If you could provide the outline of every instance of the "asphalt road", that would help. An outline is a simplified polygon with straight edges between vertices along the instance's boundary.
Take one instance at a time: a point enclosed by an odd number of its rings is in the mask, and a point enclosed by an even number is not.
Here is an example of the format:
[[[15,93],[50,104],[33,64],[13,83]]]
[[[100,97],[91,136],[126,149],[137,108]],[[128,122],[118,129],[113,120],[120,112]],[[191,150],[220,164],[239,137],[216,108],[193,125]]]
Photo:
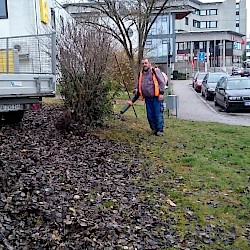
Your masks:
[[[183,119],[197,121],[202,121],[215,122],[227,124],[234,125],[250,126],[250,112],[227,113],[222,111],[220,107],[215,107],[214,102],[212,101],[207,101],[202,97],[200,93],[196,93],[193,89],[191,83],[192,85],[192,80],[173,80],[173,89],[174,95],[178,96],[179,103],[177,111],[177,117]],[[176,115],[176,109],[172,114]]]

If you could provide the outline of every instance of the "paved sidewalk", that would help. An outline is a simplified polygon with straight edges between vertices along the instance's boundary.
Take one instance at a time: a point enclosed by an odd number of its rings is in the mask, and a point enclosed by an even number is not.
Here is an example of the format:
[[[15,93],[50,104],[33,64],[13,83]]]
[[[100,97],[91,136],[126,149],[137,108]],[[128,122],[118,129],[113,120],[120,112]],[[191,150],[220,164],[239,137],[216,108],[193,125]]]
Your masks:
[[[205,121],[223,123],[233,125],[237,125],[250,126],[250,116],[243,117],[235,116],[227,116],[229,115],[219,113],[207,104],[205,100],[204,100],[194,91],[190,85],[192,80],[177,80],[173,82],[173,90],[174,94],[179,96],[179,107],[177,111],[177,117],[188,120],[201,121]]]

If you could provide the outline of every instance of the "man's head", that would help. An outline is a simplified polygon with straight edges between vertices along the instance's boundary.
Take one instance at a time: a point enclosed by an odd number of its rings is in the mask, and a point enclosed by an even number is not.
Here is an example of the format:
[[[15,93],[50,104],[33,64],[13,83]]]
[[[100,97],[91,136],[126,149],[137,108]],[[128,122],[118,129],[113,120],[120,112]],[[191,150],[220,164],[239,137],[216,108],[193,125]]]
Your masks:
[[[148,71],[148,70],[151,66],[151,64],[149,60],[150,59],[145,58],[143,60],[142,58],[141,64],[143,72],[144,71]]]

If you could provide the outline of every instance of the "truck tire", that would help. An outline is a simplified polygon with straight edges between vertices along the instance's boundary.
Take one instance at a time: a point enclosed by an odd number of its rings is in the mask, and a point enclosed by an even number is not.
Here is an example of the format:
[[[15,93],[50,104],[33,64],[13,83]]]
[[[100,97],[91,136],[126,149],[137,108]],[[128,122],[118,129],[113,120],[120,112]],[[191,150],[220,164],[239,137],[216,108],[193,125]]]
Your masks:
[[[22,110],[18,110],[20,111],[11,111],[7,112],[2,115],[6,123],[11,124],[13,124],[21,122],[24,115],[24,111]]]

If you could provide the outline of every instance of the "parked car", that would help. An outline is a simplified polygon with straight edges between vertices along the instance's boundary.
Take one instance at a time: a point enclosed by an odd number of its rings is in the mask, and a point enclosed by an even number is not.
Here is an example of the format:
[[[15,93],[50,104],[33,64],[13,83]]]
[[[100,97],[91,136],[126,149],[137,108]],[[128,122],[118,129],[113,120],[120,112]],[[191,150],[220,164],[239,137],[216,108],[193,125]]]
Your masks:
[[[195,91],[197,92],[201,92],[201,85],[204,78],[207,72],[197,72],[194,77],[193,79],[193,83],[192,85]]]
[[[232,75],[240,75],[243,68],[241,67],[234,66],[232,69]]]
[[[215,94],[214,99],[215,105],[219,105],[224,108],[226,112],[228,112],[239,109],[250,110],[250,78],[244,77],[223,77],[222,79],[218,81],[215,91]]]
[[[207,72],[202,82],[201,89],[201,95],[206,97],[205,98],[205,99],[210,100],[214,100],[214,95],[217,82],[224,76],[228,76],[230,75],[226,72]]]
[[[250,68],[243,68],[241,71],[240,75],[243,77],[246,76],[250,76]]]

